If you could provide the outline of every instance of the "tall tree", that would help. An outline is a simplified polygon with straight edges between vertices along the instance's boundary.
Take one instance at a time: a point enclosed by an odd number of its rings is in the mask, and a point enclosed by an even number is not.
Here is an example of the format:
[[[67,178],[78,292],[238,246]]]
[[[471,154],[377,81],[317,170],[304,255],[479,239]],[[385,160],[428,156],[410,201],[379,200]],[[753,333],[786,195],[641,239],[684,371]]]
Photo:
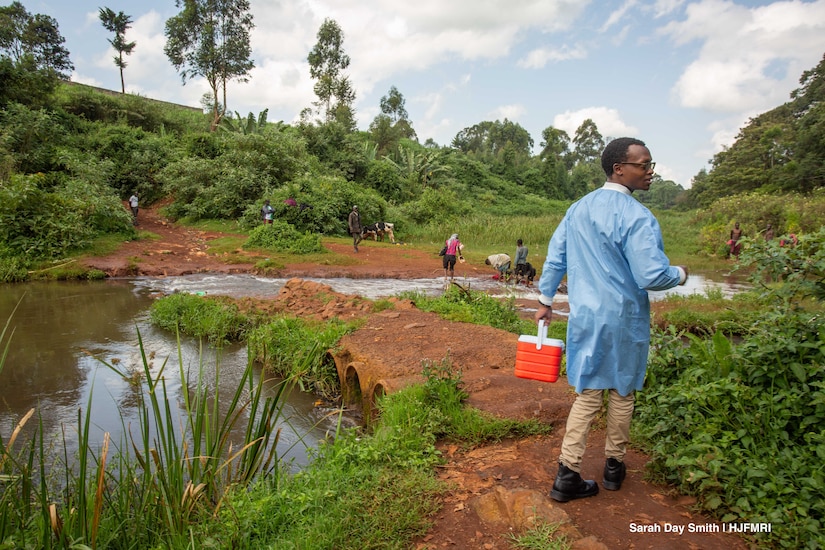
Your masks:
[[[136,41],[126,42],[125,35],[126,31],[130,28],[133,22],[130,17],[121,11],[116,13],[109,8],[99,8],[99,18],[104,27],[109,31],[115,33],[115,37],[108,40],[117,53],[113,59],[115,65],[119,68],[120,74],[122,93],[125,93],[125,84],[123,70],[127,65],[124,56],[130,55],[133,51],[136,45]]]
[[[575,147],[575,153],[576,159],[580,162],[592,162],[599,159],[602,151],[605,145],[605,142],[594,121],[588,118],[583,121],[576,131],[573,139],[573,143]]]
[[[70,60],[69,53],[63,46],[65,39],[60,33],[57,21],[50,16],[39,14],[31,15],[20,2],[15,1],[8,6],[0,7],[0,51],[3,57],[8,57],[17,64],[33,64],[37,70],[53,71],[59,77],[68,78],[73,66]]]
[[[564,163],[569,155],[570,138],[566,131],[549,126],[542,131],[542,141],[540,145],[542,149],[539,155],[542,161],[547,162],[555,161]]]
[[[319,110],[323,108],[326,122],[330,122],[334,120],[347,124],[347,118],[354,118],[352,108],[355,98],[355,94],[349,80],[343,71],[350,65],[350,58],[343,49],[344,34],[337,22],[331,19],[325,19],[317,34],[318,41],[308,55],[308,60],[311,78],[315,79],[314,91],[318,99],[316,106]]]
[[[559,199],[573,198],[569,195],[569,180],[568,169],[572,168],[573,160],[569,150],[570,138],[566,131],[549,126],[542,131],[541,151],[539,157],[544,190],[550,198]]]
[[[254,26],[248,0],[176,0],[176,7],[183,7],[182,12],[166,21],[165,34],[168,40],[163,50],[181,76],[184,82],[197,76],[204,77],[211,88],[213,118],[211,127],[214,132],[227,110],[227,83],[232,80],[247,82],[254,63],[251,59],[250,31]],[[223,103],[218,100],[222,95]]]
[[[370,133],[377,146],[377,152],[378,156],[384,156],[397,147],[402,138],[417,140],[417,136],[408,118],[408,114],[405,108],[405,101],[403,96],[396,87],[392,85],[387,96],[383,96],[380,101],[381,113],[375,117],[369,128]]]
[[[408,120],[408,114],[405,108],[405,99],[395,86],[391,86],[387,96],[383,96],[380,101],[381,112],[391,118],[394,124],[400,120]]]

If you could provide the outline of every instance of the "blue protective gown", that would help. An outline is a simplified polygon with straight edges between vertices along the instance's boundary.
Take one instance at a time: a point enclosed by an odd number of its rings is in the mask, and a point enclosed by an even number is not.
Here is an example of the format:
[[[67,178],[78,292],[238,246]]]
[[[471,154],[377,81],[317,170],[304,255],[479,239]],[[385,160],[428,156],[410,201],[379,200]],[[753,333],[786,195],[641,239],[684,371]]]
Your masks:
[[[572,205],[551,238],[539,285],[543,302],[549,304],[564,275],[568,274],[568,292],[570,311],[567,333],[567,378],[578,394],[585,389],[615,389],[623,396],[643,387],[650,340],[650,304],[646,290],[664,290],[678,285],[685,272],[679,268],[671,266],[664,252],[660,227],[652,213],[629,194],[623,186],[608,182],[604,187],[590,193]]]

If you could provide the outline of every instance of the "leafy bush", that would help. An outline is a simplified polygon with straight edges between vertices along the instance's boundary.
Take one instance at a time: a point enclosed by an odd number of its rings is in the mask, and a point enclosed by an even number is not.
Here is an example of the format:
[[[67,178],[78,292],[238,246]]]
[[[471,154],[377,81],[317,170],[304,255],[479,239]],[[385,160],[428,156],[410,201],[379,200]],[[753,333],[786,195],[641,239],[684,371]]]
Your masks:
[[[700,211],[696,216],[698,224],[702,227],[701,248],[708,254],[717,253],[721,244],[725,243],[735,222],[739,222],[745,236],[755,241],[762,237],[760,233],[768,223],[772,224],[778,237],[791,233],[802,234],[816,232],[825,225],[825,193],[820,192],[809,195],[789,194],[782,195],[758,193],[744,193],[716,200],[708,209]]]
[[[174,197],[174,201],[166,207],[166,213],[174,219],[187,218],[193,221],[212,218],[229,219],[240,217],[247,205],[259,196],[267,182],[262,179],[262,175],[249,165],[230,162],[229,158],[222,156],[215,159],[188,158],[169,164],[159,174],[159,179]]]
[[[825,301],[825,225],[814,232],[800,236],[796,245],[783,245],[781,241],[776,239],[769,242],[762,240],[746,240],[743,252],[740,257],[740,267],[752,269],[751,281],[758,287],[764,289],[765,294],[777,297],[784,307],[792,307],[807,296],[821,302]],[[781,283],[769,285],[770,282]]]
[[[94,237],[107,232],[121,232],[128,235],[133,233],[131,218],[116,196],[102,186],[78,180],[67,181],[62,189],[53,192],[45,190],[46,175],[39,174],[30,176],[13,176],[8,184],[0,187],[0,244],[13,253],[35,259],[59,257],[88,245]]]
[[[417,223],[426,223],[432,220],[453,220],[472,211],[472,202],[468,200],[461,200],[454,190],[426,188],[419,199],[404,204],[401,209],[405,216]]]
[[[164,167],[177,157],[174,136],[160,136],[123,124],[97,124],[84,142],[84,146],[101,158],[111,162],[111,167],[107,176],[107,183],[118,192],[122,198],[129,197],[134,190],[138,191],[143,204],[150,204],[165,195],[158,177]]]
[[[19,104],[11,104],[0,110],[0,126],[3,130],[0,134],[0,150],[5,150],[12,154],[16,168],[19,173],[28,174],[43,172],[48,172],[55,168],[58,162],[56,156],[57,148],[65,142],[67,138],[65,130],[58,122],[54,115],[45,110],[32,110]]]
[[[248,249],[259,248],[272,251],[296,254],[310,254],[324,251],[319,235],[307,233],[301,234],[291,225],[279,220],[274,220],[272,224],[260,225],[251,231],[247,241],[243,244],[243,248]]]

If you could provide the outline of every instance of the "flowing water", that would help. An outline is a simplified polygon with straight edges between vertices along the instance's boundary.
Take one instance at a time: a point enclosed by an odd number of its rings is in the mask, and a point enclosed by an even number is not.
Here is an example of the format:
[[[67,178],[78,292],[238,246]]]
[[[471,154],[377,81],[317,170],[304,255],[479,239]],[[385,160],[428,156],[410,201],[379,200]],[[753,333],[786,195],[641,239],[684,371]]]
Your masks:
[[[19,419],[32,407],[38,412],[48,441],[66,441],[71,452],[76,444],[77,414],[90,412],[93,448],[106,431],[119,442],[125,426],[137,426],[136,406],[139,396],[137,387],[102,364],[101,359],[114,365],[123,372],[142,372],[143,365],[138,338],[139,333],[154,377],[162,370],[175,406],[182,407],[183,395],[179,373],[182,368],[188,380],[195,380],[202,364],[212,385],[219,366],[218,389],[227,397],[238,387],[238,381],[248,362],[245,345],[228,346],[219,351],[203,346],[195,338],[181,338],[180,364],[176,336],[149,323],[149,311],[155,295],[184,292],[241,297],[273,298],[287,280],[246,275],[194,275],[181,277],[120,279],[95,282],[39,282],[0,286],[0,325],[10,318],[13,331],[4,369],[0,374],[0,437],[6,442]],[[295,390],[285,399],[278,454],[299,467],[307,462],[307,450],[336,427],[337,416],[328,416],[330,411],[315,407],[314,398]],[[391,296],[403,291],[418,291],[432,296],[443,291],[443,279],[306,279],[330,285],[337,293],[358,294],[371,299]],[[501,284],[490,278],[456,279],[462,285],[496,295],[530,299],[539,296],[534,288]],[[715,287],[728,296],[744,288],[737,280],[714,281],[699,275],[691,275],[686,286],[667,291],[683,294],[702,293]],[[654,301],[668,293],[650,293]],[[274,388],[277,380],[267,384]]]

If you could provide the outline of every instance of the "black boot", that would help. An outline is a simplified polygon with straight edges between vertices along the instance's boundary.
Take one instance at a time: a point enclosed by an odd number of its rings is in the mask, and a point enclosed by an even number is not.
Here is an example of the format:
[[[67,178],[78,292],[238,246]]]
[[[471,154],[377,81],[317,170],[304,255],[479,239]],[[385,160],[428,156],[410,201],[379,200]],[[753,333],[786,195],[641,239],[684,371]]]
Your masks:
[[[624,463],[612,457],[606,460],[603,476],[603,485],[606,490],[616,491],[621,488],[622,483],[626,476],[626,468]]]
[[[578,472],[573,471],[563,464],[559,462],[559,469],[550,494],[551,498],[560,502],[566,502],[575,499],[589,497],[598,494],[599,488],[596,482],[592,480],[583,480]]]

